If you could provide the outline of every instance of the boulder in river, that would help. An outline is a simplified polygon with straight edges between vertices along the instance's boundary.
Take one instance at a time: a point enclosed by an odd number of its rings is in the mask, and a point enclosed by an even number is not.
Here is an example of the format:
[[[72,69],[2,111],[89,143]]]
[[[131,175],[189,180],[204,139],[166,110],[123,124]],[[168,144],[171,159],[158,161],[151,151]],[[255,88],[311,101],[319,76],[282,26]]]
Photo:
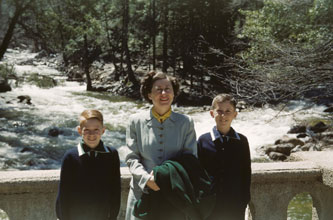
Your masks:
[[[296,125],[294,126],[286,133],[290,134],[305,133],[306,131],[306,126],[302,125]]]
[[[9,84],[8,85],[8,81],[1,76],[0,77],[0,92],[5,92],[10,91],[12,90]]]
[[[289,156],[291,152],[291,151],[295,146],[291,143],[285,143],[283,144],[271,145],[266,147],[265,149],[265,153],[269,155],[272,152],[276,152],[281,153],[287,156]]]
[[[20,103],[24,103],[29,105],[33,104],[31,102],[31,97],[27,95],[21,95],[16,98],[18,98]]]
[[[49,136],[56,137],[60,135],[61,134],[63,134],[63,131],[59,130],[61,129],[55,128],[51,128],[48,133]]]
[[[328,107],[328,108],[323,111],[325,112],[329,112],[329,113],[333,112],[333,106],[332,106]]]
[[[304,145],[304,142],[301,140],[297,138],[292,138],[286,136],[282,137],[282,138],[275,141],[276,146],[277,145],[282,144],[292,144],[294,147],[298,145],[302,145],[300,146]]]
[[[313,126],[309,126],[309,128],[307,128],[315,133],[318,133],[323,132],[328,129],[328,126],[323,122],[321,121],[319,122]]]
[[[287,156],[282,153],[276,152],[270,152],[268,155],[270,159],[275,160],[283,161],[287,159]]]

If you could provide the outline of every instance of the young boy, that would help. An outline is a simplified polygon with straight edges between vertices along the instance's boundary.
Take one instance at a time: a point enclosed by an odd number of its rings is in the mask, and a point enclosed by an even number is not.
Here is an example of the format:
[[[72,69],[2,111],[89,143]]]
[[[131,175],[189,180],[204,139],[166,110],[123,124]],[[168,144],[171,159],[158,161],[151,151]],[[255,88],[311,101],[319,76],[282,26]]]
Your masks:
[[[222,219],[231,220],[244,220],[246,207],[250,199],[251,165],[249,145],[247,139],[244,135],[237,133],[231,126],[232,121],[237,115],[235,99],[231,95],[225,94],[219,94],[213,100],[210,112],[211,117],[215,120],[216,124],[209,133],[206,133],[199,137],[198,142],[198,157],[201,164],[212,178],[212,190],[216,195],[216,205],[208,220],[218,220]]]
[[[120,164],[117,150],[111,147],[104,146],[101,137],[105,131],[103,124],[103,116],[98,110],[86,110],[81,113],[79,120],[80,125],[77,127],[78,133],[82,136],[82,140],[77,147],[71,149],[66,152],[63,159],[61,169],[59,189],[57,198],[56,209],[57,217],[61,220],[107,220],[116,219],[119,211],[120,203]]]

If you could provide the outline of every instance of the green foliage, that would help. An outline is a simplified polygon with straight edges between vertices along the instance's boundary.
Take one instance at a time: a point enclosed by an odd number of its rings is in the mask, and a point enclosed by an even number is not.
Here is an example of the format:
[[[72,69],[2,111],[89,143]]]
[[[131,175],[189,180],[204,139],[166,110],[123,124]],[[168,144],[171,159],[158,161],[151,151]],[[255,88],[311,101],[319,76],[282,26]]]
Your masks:
[[[15,66],[5,63],[4,64],[0,64],[0,75],[3,79],[8,80],[8,78],[18,78],[16,77],[16,73],[14,67]]]
[[[314,0],[313,8],[311,10],[310,8],[309,14],[313,23],[325,25],[329,24],[332,25],[333,17],[333,2],[329,0]]]
[[[245,25],[243,26],[242,33],[237,36],[241,39],[249,39],[250,48],[239,55],[244,58],[253,69],[257,69],[261,68],[259,64],[263,62],[268,62],[281,57],[281,51],[293,48],[297,48],[307,50],[312,50],[319,47],[333,39],[333,33],[331,32],[333,24],[333,19],[323,22],[322,17],[327,15],[327,11],[331,10],[333,4],[331,0],[323,0],[315,1],[314,4],[304,3],[306,1],[279,1],[265,0],[263,8],[254,11],[248,10],[240,10],[240,13],[245,16]]]
[[[310,91],[315,88],[330,88],[333,82],[333,78],[327,68],[330,64],[333,57],[332,47],[333,41],[333,35],[332,31],[333,23],[333,19],[322,19],[324,16],[333,17],[327,14],[331,9],[333,4],[332,0],[308,1],[297,0],[293,1],[285,1],[265,0],[264,4],[261,8],[253,10],[239,10],[244,17],[244,24],[238,38],[248,43],[249,47],[237,54],[238,62],[242,64],[242,68],[237,68],[244,78],[248,77],[247,80],[252,82],[256,87],[244,83],[238,87],[246,87],[243,94],[252,99],[256,96],[263,100],[285,100],[302,97],[306,91]],[[259,91],[256,93],[252,90]]]
[[[310,194],[306,193],[301,193],[297,195],[290,201],[290,202],[288,206],[288,219],[291,220],[298,220],[300,219],[305,220],[311,220],[312,218],[312,199]]]
[[[56,81],[52,78],[48,76],[42,75],[37,74],[39,73],[34,73],[28,76],[27,81],[41,88],[51,88],[55,86],[56,86]]]
[[[327,13],[332,12],[333,2],[330,0],[319,0],[314,2],[314,4],[310,4],[305,1],[279,1],[265,0],[264,5],[261,9],[252,11],[248,10],[239,10],[245,17],[245,24],[239,38],[248,38],[255,43],[262,43],[268,41],[272,41],[272,43],[286,43],[290,42],[307,47],[312,47],[317,45],[328,39],[333,39],[333,36],[330,30],[331,30],[333,23],[333,19],[321,19],[324,17],[332,18],[332,14]]]

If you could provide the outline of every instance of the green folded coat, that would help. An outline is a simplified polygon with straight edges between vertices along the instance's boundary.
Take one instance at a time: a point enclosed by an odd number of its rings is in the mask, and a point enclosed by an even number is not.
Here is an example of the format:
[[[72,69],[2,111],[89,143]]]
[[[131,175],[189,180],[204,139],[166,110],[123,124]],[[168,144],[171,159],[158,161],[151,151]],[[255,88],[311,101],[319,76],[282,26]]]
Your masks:
[[[143,194],[140,200],[136,202],[133,213],[138,218],[149,220],[184,220],[203,220],[208,217],[215,205],[215,195],[210,194],[211,183],[209,177],[204,169],[200,165],[198,160],[194,155],[186,154],[176,159],[165,161],[162,165],[154,167],[154,177],[157,184],[161,190],[156,192],[151,190],[150,189],[149,194]]]

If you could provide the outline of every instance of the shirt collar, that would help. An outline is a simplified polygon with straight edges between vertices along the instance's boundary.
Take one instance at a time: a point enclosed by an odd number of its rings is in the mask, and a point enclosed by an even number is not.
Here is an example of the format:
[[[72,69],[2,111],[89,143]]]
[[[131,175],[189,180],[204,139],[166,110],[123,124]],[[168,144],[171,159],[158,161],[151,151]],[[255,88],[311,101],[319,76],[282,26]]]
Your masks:
[[[164,115],[160,115],[156,112],[154,106],[151,110],[153,116],[161,123],[163,123],[166,119],[170,117],[172,112],[171,107]]]
[[[144,117],[142,118],[145,118],[147,125],[151,125],[155,124],[155,126],[157,126],[161,124],[156,124],[152,122],[155,121],[159,123],[159,121],[154,117],[152,111],[152,107],[150,110],[145,112],[142,116]],[[176,115],[171,109],[171,115],[165,120],[169,121],[169,118],[171,122],[173,122],[177,121]]]
[[[220,139],[223,144],[223,137],[225,137],[228,142],[231,138],[235,139],[240,140],[240,137],[238,133],[231,127],[230,130],[227,135],[224,135],[222,134],[218,131],[216,126],[214,126],[211,131],[210,133],[211,135],[212,140],[214,141],[218,139]]]
[[[85,154],[88,154],[90,157],[90,151],[91,151],[89,147],[85,145],[83,140],[80,142],[79,142],[77,147],[78,149],[79,156],[81,156]],[[94,150],[96,153],[96,157],[98,153],[108,153],[110,152],[108,148],[104,146],[103,142],[101,140],[99,144]]]

